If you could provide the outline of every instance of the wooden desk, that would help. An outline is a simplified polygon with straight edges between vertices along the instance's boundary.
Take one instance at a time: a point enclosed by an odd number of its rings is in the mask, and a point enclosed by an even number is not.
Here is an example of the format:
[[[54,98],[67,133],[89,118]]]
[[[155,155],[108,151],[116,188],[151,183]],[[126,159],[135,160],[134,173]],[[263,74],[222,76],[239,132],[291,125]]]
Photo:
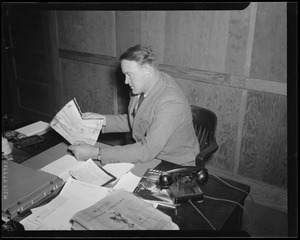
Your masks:
[[[241,224],[243,209],[235,203],[209,199],[208,197],[231,200],[243,205],[246,197],[245,193],[232,189],[221,183],[214,176],[210,175],[208,183],[200,188],[204,193],[204,198],[203,202],[194,204],[210,222],[214,226],[216,230],[222,231],[221,236],[236,236],[235,234],[240,233]],[[168,208],[159,206],[158,209],[171,216],[173,221],[178,225],[181,230],[200,230],[203,236],[216,236],[210,225],[197,211],[190,203],[184,203],[175,209]],[[35,169],[39,169],[68,153],[68,143],[62,142],[24,161],[22,164]],[[178,165],[156,159],[146,164],[138,164],[130,171],[137,176],[142,176],[147,168],[157,168],[161,170],[169,170],[178,167]],[[234,186],[242,189],[247,192],[249,192],[250,186],[224,179],[225,181]],[[106,147],[108,146],[100,143],[98,144],[102,147]],[[56,142],[52,139],[52,144]],[[178,236],[176,233],[174,236]]]
[[[242,208],[233,202],[239,203],[243,206],[246,197],[246,193],[230,188],[223,183],[216,177],[212,175],[209,175],[209,179],[207,183],[200,187],[204,194],[203,202],[199,203],[193,202],[196,208],[206,217],[216,230],[229,231],[241,231],[241,225],[243,210]],[[181,230],[213,230],[212,226],[204,219],[190,203],[184,203],[177,207],[177,213],[173,210],[161,207],[159,209],[172,217],[173,221],[179,226]],[[228,180],[222,179],[231,185],[246,192],[250,192],[250,187],[246,185]],[[167,162],[162,162],[155,168],[162,170],[169,170],[177,167],[177,165]],[[217,199],[226,199],[234,202],[221,201]],[[209,198],[209,197],[216,198],[215,200]]]
[[[42,135],[42,136],[45,140],[44,142],[33,145],[19,149],[15,147],[12,148],[13,161],[17,163],[22,163],[28,159],[33,157],[62,142],[63,142],[67,143],[66,140],[53,130],[52,130],[48,132]]]

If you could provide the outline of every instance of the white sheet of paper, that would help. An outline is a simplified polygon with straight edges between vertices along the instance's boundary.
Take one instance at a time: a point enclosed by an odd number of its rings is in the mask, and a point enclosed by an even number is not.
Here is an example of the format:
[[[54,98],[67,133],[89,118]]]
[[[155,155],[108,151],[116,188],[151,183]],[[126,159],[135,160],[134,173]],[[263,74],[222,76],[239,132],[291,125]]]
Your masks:
[[[84,182],[71,178],[69,178],[65,184],[63,188],[59,194],[61,196],[69,198],[71,196],[75,194],[78,194],[78,196],[89,199],[89,198],[93,198],[102,197],[103,191],[105,192],[110,190],[109,188],[103,187],[88,183]]]
[[[110,164],[107,164],[103,166],[103,170],[104,169],[113,175],[118,179],[123,175],[130,171],[134,166],[134,164],[130,163],[114,163]]]
[[[50,202],[42,206],[32,209],[31,208],[32,214],[30,215],[21,221],[21,224],[24,226],[25,230],[57,230],[64,226],[63,225],[57,226],[49,226],[43,223],[42,221],[49,215],[53,212],[60,206],[68,200],[68,198],[61,196],[57,196],[54,201],[50,201]]]
[[[35,135],[41,135],[45,133],[50,130],[51,130],[49,123],[47,123],[43,121],[40,121],[33,123],[29,125],[25,126],[21,128],[16,129],[15,131],[22,134],[26,135],[27,137]]]
[[[33,209],[33,213],[26,218],[21,221],[26,230],[71,230],[71,225],[70,221],[73,215],[77,212],[90,206],[96,202],[103,198],[108,194],[111,189],[87,183],[70,178],[69,178],[65,184],[61,192],[57,197],[47,204],[35,209]]]
[[[85,163],[74,168],[69,172],[71,176],[72,176],[76,179],[81,181],[86,182],[100,186],[101,186],[111,180],[113,177],[109,175],[104,171],[96,165],[92,159],[88,159]]]
[[[113,188],[114,189],[118,189],[122,188],[127,191],[132,192],[133,192],[141,178],[135,175],[130,172],[126,173],[128,174],[123,175]]]
[[[79,161],[73,156],[68,154],[64,156],[49,164],[42,168],[40,169],[46,172],[51,173],[60,177],[65,182],[71,176],[69,173],[70,170],[85,163],[86,162],[80,161]]]

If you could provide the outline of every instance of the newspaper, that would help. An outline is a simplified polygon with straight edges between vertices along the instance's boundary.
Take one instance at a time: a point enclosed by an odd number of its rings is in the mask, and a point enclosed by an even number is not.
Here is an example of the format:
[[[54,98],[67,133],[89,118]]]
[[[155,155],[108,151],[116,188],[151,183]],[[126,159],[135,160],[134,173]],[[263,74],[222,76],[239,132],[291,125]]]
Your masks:
[[[156,209],[152,205],[145,202],[140,198],[129,192],[123,189],[119,189],[112,192],[102,199],[91,206],[75,214],[72,219],[73,224],[72,227],[73,230],[179,230],[179,227],[174,223],[172,221],[171,217]]]
[[[82,119],[82,113],[77,103],[75,98],[67,103],[56,115],[50,123],[50,126],[68,141],[70,144],[74,144],[76,140],[81,141],[91,145],[95,145],[101,130],[102,129],[103,119]]]

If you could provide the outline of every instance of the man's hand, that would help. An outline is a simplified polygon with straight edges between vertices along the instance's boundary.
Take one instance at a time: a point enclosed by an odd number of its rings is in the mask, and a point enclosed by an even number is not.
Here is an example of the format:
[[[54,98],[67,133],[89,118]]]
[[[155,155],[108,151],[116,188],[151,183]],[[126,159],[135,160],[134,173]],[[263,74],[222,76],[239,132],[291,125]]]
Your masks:
[[[99,148],[93,146],[80,141],[76,141],[75,143],[68,148],[73,154],[77,160],[81,161],[85,161],[89,159],[89,158],[93,159],[97,159]]]
[[[104,119],[105,117],[104,115],[96,113],[90,112],[85,112],[87,113],[83,113],[82,116],[83,119]]]
[[[82,118],[87,120],[90,119],[103,119],[103,126],[106,126],[106,119],[105,115],[100,114],[91,112],[85,112],[87,113],[82,113]]]

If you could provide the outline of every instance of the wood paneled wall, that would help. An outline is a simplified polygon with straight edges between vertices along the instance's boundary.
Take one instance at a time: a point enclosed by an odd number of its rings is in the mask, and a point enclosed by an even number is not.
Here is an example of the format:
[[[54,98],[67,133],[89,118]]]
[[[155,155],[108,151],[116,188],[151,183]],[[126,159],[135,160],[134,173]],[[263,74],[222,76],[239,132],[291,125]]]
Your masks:
[[[83,111],[94,111],[102,113],[122,113],[126,111],[128,98],[128,90],[124,83],[124,79],[119,69],[118,58],[123,51],[136,44],[143,43],[151,45],[157,55],[161,70],[171,74],[186,93],[191,104],[205,107],[214,111],[218,116],[217,138],[219,149],[207,164],[209,168],[229,177],[250,184],[261,204],[268,204],[286,211],[287,203],[286,191],[287,185],[287,139],[286,70],[286,4],[282,3],[251,3],[244,11],[92,11],[58,11],[56,17],[61,77],[63,88],[64,101],[76,96]],[[273,201],[271,196],[277,195],[280,191],[280,200]],[[262,32],[269,32],[265,36]]]
[[[287,30],[287,6],[285,2],[259,2],[257,8],[255,30],[251,62],[250,76],[254,78],[270,79],[271,81],[282,82],[286,83],[287,79],[287,36],[286,38]]]
[[[115,29],[114,12],[110,11],[57,11],[57,23],[58,27],[59,47],[65,49],[71,50],[75,50],[83,52],[99,54],[110,56],[116,56],[116,49],[115,40],[116,42]]]

